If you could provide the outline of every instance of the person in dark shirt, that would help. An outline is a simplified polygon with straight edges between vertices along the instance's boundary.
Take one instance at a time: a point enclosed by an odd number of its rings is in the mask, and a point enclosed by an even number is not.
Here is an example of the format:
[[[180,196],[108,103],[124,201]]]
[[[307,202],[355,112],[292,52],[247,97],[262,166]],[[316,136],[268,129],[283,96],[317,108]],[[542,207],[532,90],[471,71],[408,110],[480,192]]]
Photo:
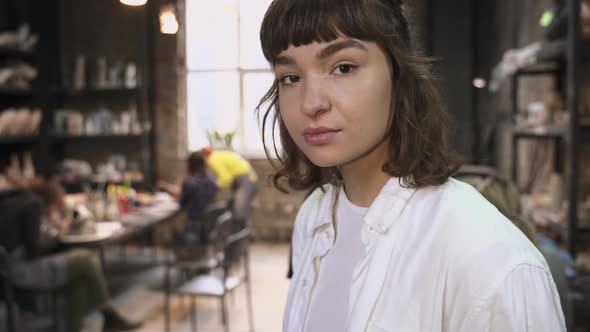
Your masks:
[[[180,186],[160,181],[159,186],[177,199],[181,207],[187,216],[187,226],[198,233],[203,242],[207,241],[208,230],[205,229],[205,225],[199,223],[200,216],[206,208],[214,202],[219,189],[214,179],[207,175],[206,156],[202,151],[197,151],[190,154],[187,163],[188,176],[182,181],[182,185]]]
[[[182,208],[186,211],[189,222],[193,222],[197,220],[206,207],[214,201],[218,192],[218,188],[214,180],[207,175],[206,170],[206,157],[200,152],[193,152],[189,157],[187,161],[187,165],[190,176],[185,179],[182,185],[182,189],[180,193],[179,202]]]
[[[95,254],[86,250],[71,250],[63,252],[58,251],[59,240],[54,234],[47,234],[43,229],[45,213],[56,208],[47,203],[53,201],[61,201],[63,197],[52,197],[48,200],[41,199],[35,192],[50,194],[60,194],[55,189],[57,185],[37,181],[35,185],[0,191],[0,245],[11,255],[11,280],[16,287],[27,289],[61,289],[66,302],[67,332],[76,332],[80,330],[84,316],[92,309],[98,308],[103,315],[105,331],[122,331],[137,328],[142,323],[129,321],[123,317],[112,307],[104,276]]]

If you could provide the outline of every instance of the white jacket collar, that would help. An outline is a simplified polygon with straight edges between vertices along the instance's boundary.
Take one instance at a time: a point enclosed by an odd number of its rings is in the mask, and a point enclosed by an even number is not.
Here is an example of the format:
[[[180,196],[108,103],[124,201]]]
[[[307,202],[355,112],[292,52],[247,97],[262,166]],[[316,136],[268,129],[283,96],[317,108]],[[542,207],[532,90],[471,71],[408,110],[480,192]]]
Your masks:
[[[370,206],[365,218],[365,224],[379,233],[383,234],[387,232],[401,213],[415,192],[415,188],[406,188],[401,186],[399,178],[392,177],[386,183]],[[336,202],[340,188],[332,185],[324,185],[325,192],[319,204],[318,210],[313,221],[308,224],[309,228],[307,234],[312,235],[321,227],[333,223],[333,218],[334,206]],[[390,216],[387,218],[383,218],[384,215]]]

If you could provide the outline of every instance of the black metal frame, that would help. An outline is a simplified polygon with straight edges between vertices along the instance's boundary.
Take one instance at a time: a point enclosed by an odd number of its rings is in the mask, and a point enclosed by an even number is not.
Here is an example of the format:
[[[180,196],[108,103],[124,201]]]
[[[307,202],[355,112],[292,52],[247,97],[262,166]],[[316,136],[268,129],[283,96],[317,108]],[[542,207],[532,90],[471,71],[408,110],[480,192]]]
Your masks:
[[[2,289],[4,294],[7,310],[7,325],[6,327],[8,332],[16,332],[15,312],[13,290],[11,281],[9,275],[10,274],[9,269],[8,254],[4,248],[0,246],[0,281],[2,284]]]
[[[570,122],[569,137],[570,143],[568,151],[569,169],[570,178],[568,182],[569,199],[568,224],[568,249],[574,258],[576,254],[577,224],[577,219],[579,188],[576,179],[579,173],[579,125],[579,75],[578,71],[579,63],[579,49],[580,35],[579,20],[581,4],[580,0],[568,0],[569,22],[568,21],[567,72],[567,103],[570,114]]]
[[[579,20],[580,8],[580,0],[568,0],[567,4],[569,13],[567,45],[567,59],[565,63],[567,80],[566,85],[567,108],[570,115],[569,127],[561,132],[556,131],[543,134],[516,130],[512,130],[512,179],[517,183],[518,173],[517,169],[518,139],[537,139],[554,140],[555,148],[554,170],[559,173],[563,173],[563,168],[560,159],[562,142],[567,140],[566,155],[568,160],[566,173],[568,177],[567,183],[569,204],[567,214],[567,248],[574,258],[576,254],[576,245],[578,238],[578,231],[584,231],[578,227],[577,218],[577,213],[579,194],[579,185],[576,180],[579,173],[579,152],[581,123],[579,117],[579,72],[580,56],[579,52],[580,44]],[[519,78],[525,75],[554,75],[560,73],[561,68],[557,66],[543,66],[520,70],[512,76],[511,100],[513,117],[518,111],[518,100]]]
[[[16,288],[13,284],[11,278],[11,268],[10,257],[7,251],[2,247],[0,247],[0,282],[2,285],[2,290],[4,295],[7,309],[7,332],[17,332],[16,314],[17,312],[15,305],[16,301],[14,294]],[[60,289],[31,289],[31,291],[40,293],[40,294],[48,296],[51,303],[51,313],[52,319],[51,323],[54,331],[61,331],[59,303],[59,298]]]
[[[250,235],[250,229],[246,228],[236,233],[231,234],[227,234],[225,229],[230,230],[232,226],[233,219],[229,210],[222,214],[216,214],[214,217],[217,224],[216,230],[213,230],[214,238],[210,244],[213,248],[212,252],[203,258],[188,262],[178,261],[167,264],[164,281],[165,297],[165,332],[170,331],[171,324],[170,313],[170,298],[172,294],[176,292],[171,289],[180,283],[176,281],[174,286],[172,285],[171,274],[171,269],[177,269],[181,272],[189,272],[180,274],[188,276],[188,284],[193,276],[199,277],[199,273],[210,273],[215,270],[222,269],[222,280],[224,287],[224,291],[220,297],[222,322],[226,332],[229,332],[229,322],[225,298],[227,294],[236,288],[226,289],[226,281],[229,277],[232,264],[239,260],[243,262],[244,275],[238,285],[244,283],[246,288],[247,304],[250,331],[254,331],[252,294],[249,264],[249,258],[248,243]],[[190,297],[190,315],[191,327],[193,331],[197,331],[197,320],[196,313],[195,298],[204,294],[198,294],[188,291],[181,293]]]

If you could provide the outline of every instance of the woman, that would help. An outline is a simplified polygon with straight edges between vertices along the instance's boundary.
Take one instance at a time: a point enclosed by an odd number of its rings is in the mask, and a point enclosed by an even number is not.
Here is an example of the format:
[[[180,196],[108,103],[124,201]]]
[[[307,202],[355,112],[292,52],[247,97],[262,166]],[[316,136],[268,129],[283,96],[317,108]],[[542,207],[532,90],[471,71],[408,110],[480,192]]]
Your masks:
[[[263,52],[273,69],[276,80],[260,104],[271,103],[264,117],[263,130],[268,130],[268,119],[279,125],[282,149],[273,183],[280,189],[285,182],[293,189],[316,189],[305,201],[297,214],[292,242],[294,271],[284,318],[283,331],[442,331],[457,332],[488,331],[565,331],[564,320],[555,286],[545,261],[534,245],[472,187],[450,178],[460,165],[447,149],[445,113],[427,60],[413,47],[408,25],[399,0],[274,0],[266,13],[260,32]]]
[[[65,207],[63,200],[63,189],[54,183],[37,180],[30,182],[23,180],[14,182],[20,184],[0,192],[0,246],[4,247],[11,255],[13,260],[12,266],[13,282],[17,287],[28,289],[60,290],[66,305],[66,327],[68,332],[81,331],[83,317],[92,309],[98,309],[104,316],[104,331],[125,331],[140,327],[142,323],[130,321],[121,316],[111,305],[110,298],[102,270],[94,254],[86,250],[59,251],[57,238],[59,234],[67,231],[67,225],[64,225]]]

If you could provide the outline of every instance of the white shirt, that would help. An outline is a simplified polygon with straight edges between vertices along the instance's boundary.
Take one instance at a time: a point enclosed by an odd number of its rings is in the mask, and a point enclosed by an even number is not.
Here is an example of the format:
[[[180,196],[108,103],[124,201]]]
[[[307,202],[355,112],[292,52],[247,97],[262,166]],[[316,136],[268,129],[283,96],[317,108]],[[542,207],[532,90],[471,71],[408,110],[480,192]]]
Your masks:
[[[558,293],[544,258],[529,240],[507,219],[471,186],[452,179],[440,186],[414,190],[400,186],[397,179],[393,178],[388,181],[370,207],[365,217],[361,237],[367,256],[355,266],[349,292],[348,315],[345,332],[395,332],[471,332],[475,331],[502,332],[557,332],[566,331]],[[292,243],[294,275],[290,287],[283,325],[283,332],[303,332],[323,257],[333,246],[332,212],[338,189],[328,185],[324,192],[317,190],[305,201],[297,215]]]
[[[342,187],[338,196],[335,224],[335,237],[333,246],[322,259],[317,282],[311,300],[305,331],[310,332],[344,331],[348,315],[349,292],[352,282],[353,269],[356,265],[366,254],[361,238],[361,231],[364,224],[363,218],[369,208],[357,207],[349,201]]]

